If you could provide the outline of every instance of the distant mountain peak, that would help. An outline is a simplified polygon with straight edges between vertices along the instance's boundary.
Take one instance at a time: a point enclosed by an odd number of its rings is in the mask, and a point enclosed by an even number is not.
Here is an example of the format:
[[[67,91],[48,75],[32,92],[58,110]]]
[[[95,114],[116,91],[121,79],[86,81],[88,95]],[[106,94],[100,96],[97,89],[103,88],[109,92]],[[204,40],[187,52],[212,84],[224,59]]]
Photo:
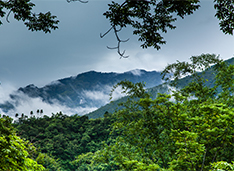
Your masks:
[[[45,113],[52,114],[48,111],[47,113],[45,106],[52,105],[57,109],[66,109],[68,112],[76,110],[79,115],[85,114],[102,106],[109,102],[109,94],[113,86],[119,82],[124,80],[128,80],[134,83],[141,82],[145,82],[147,88],[155,86],[161,83],[161,77],[160,72],[152,71],[149,72],[141,69],[135,69],[130,71],[122,73],[110,72],[104,72],[90,71],[73,76],[68,77],[53,81],[43,87],[38,87],[33,84],[18,89],[18,93],[10,97],[19,97],[17,98],[11,98],[10,103],[0,104],[0,109],[10,110],[14,108],[18,113],[17,109],[21,109],[24,108],[24,98],[22,97],[27,97],[29,103],[33,103],[34,100],[37,104],[33,104],[28,105],[33,111],[33,107],[36,106],[35,108],[43,108]],[[118,97],[120,92],[116,92],[116,96]],[[29,111],[23,113],[29,113]],[[63,113],[67,113],[64,110]]]

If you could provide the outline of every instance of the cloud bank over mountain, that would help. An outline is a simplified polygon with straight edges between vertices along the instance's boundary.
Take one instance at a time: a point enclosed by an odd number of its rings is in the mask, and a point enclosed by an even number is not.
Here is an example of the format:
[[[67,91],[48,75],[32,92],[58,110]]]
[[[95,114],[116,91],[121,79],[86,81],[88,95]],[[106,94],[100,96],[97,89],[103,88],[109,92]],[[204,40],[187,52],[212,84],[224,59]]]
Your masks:
[[[91,71],[74,76],[54,81],[50,83],[43,87],[38,87],[32,84],[18,89],[9,84],[0,87],[0,112],[9,116],[14,117],[16,113],[21,114],[27,115],[29,116],[32,110],[34,115],[46,115],[50,116],[52,113],[56,113],[61,112],[65,114],[70,115],[76,114],[83,115],[93,111],[105,105],[110,102],[110,93],[114,85],[120,81],[127,80],[134,82],[146,82],[147,87],[151,87],[162,83],[160,73],[155,71],[151,71],[137,70],[120,73],[103,73],[99,72]],[[121,93],[121,88],[119,87],[112,93],[112,100],[115,100],[124,96]],[[37,113],[37,110],[43,111],[43,113]]]
[[[33,98],[21,92],[15,91],[17,90],[12,87],[6,91],[3,87],[0,87],[0,103],[2,104],[9,103],[11,104],[15,107],[8,110],[9,111],[4,111],[0,107],[0,114],[5,115],[7,115],[13,118],[14,118],[16,113],[20,114],[19,115],[23,114],[29,116],[32,110],[34,115],[39,117],[45,115],[51,116],[53,112],[55,114],[56,113],[61,112],[67,115],[72,115],[76,114],[83,115],[97,109],[97,107],[87,106],[81,107],[79,106],[75,108],[71,108],[61,104],[58,100],[54,99],[52,100],[53,102],[52,104],[48,103],[47,103],[40,97]],[[43,111],[43,113],[37,113],[38,109]],[[13,95],[18,97],[15,99],[10,97]]]

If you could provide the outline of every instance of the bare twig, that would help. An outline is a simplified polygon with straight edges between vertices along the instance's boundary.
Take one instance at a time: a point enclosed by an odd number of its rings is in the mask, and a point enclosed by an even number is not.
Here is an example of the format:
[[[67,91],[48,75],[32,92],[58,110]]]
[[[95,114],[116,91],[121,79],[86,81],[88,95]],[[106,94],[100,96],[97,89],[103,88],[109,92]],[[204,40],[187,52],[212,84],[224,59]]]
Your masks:
[[[125,40],[121,40],[118,34],[118,32],[120,32],[121,31],[123,27],[121,27],[118,29],[117,30],[116,25],[113,24],[107,31],[103,34],[100,33],[100,37],[102,38],[105,37],[113,28],[115,36],[118,42],[116,47],[111,47],[107,46],[108,49],[117,49],[117,51],[120,56],[120,58],[127,58],[130,56],[124,56],[125,52],[125,49],[122,53],[120,49],[120,45],[122,42],[126,42],[130,39],[129,38]],[[119,6],[119,10],[128,2],[126,1],[124,2]]]
[[[10,23],[9,18],[9,16],[12,11],[13,10],[10,10],[7,15],[6,17],[6,21],[9,23]]]
[[[78,0],[67,0],[68,3],[76,1],[78,1],[82,3],[88,3],[88,1]]]
[[[117,49],[117,51],[120,56],[120,58],[127,58],[130,56],[124,56],[125,52],[125,50],[122,52],[121,53],[120,47],[120,43],[125,42],[126,42],[130,39],[129,38],[125,40],[121,40],[119,37],[118,32],[123,28],[117,29],[116,26],[112,26],[111,28],[102,35],[101,33],[100,36],[102,38],[108,34],[113,28],[115,35],[115,36],[118,42],[116,47],[111,47],[107,46],[108,49]]]
[[[216,157],[217,153],[217,152],[216,150],[214,158],[212,159],[212,163],[213,163]]]
[[[113,28],[112,26],[110,29],[103,34],[100,33],[100,37],[102,38],[106,36]]]

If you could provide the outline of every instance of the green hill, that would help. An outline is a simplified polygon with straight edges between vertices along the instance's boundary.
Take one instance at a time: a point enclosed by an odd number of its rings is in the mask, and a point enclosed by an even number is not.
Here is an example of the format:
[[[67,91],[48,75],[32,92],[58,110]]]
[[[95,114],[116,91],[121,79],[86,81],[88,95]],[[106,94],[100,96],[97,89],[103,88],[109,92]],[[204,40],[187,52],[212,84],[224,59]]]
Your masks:
[[[112,113],[117,109],[118,109],[118,103],[123,102],[127,100],[127,97],[123,97],[123,98],[117,100],[107,104],[108,105],[103,106],[96,110],[86,115],[90,118],[96,118],[103,117],[103,116],[105,112]],[[164,83],[162,84],[161,84],[151,88],[148,88],[148,92],[152,95],[152,99],[156,97],[158,93],[169,93],[169,89],[170,87],[168,84]],[[208,80],[206,83],[208,86],[212,87],[214,86],[215,76],[216,74],[213,68],[213,66],[211,67],[205,71],[197,74],[202,75],[203,75],[202,77]],[[178,81],[178,88],[182,88],[189,84],[192,80],[193,79],[189,76],[182,78],[179,80]],[[229,64],[234,64],[234,57],[224,61],[227,62]]]

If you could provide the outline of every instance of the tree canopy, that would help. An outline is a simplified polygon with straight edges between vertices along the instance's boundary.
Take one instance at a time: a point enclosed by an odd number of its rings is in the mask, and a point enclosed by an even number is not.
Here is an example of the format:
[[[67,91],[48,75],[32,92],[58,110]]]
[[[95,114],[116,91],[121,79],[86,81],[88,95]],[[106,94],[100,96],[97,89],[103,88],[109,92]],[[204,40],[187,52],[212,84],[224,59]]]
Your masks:
[[[21,139],[18,135],[17,137],[16,132],[14,128],[11,124],[12,120],[10,117],[4,116],[2,118],[0,114],[0,166],[0,170],[19,170],[26,171],[30,170],[41,171],[45,169],[42,165],[37,163],[36,161],[33,157],[36,151],[35,147],[28,141]]]
[[[120,104],[124,107],[113,114],[116,119],[113,125],[112,133],[119,132],[119,136],[116,138],[115,143],[107,144],[100,150],[92,154],[88,154],[78,156],[75,162],[89,170],[97,170],[96,166],[102,166],[102,170],[108,170],[107,167],[117,170],[141,171],[146,170],[151,171],[160,170],[164,171],[175,170],[189,170],[193,171],[200,170],[233,170],[233,143],[234,131],[233,122],[234,118],[233,99],[233,79],[225,79],[224,75],[233,78],[233,65],[229,65],[221,60],[216,55],[202,54],[201,56],[191,57],[191,63],[178,62],[167,66],[162,74],[171,76],[175,78],[188,74],[193,78],[193,82],[183,88],[172,91],[171,94],[159,94],[154,100],[144,88],[142,84],[133,84],[127,81],[121,82],[117,85],[122,87],[124,92],[129,95],[129,99],[126,103]],[[197,71],[210,69],[208,68],[213,67],[216,73],[215,87],[209,87],[205,84],[207,80],[197,73]],[[217,64],[210,67],[211,63]],[[223,91],[217,91],[220,87]],[[170,84],[173,81],[168,80]],[[176,85],[176,83],[170,85]]]
[[[4,1],[0,0],[0,17],[2,18],[6,17],[6,21],[9,22],[9,17],[12,13],[13,14],[15,19],[19,21],[23,21],[27,28],[32,31],[42,31],[46,33],[50,33],[52,29],[54,30],[58,28],[57,23],[58,25],[59,20],[56,20],[56,16],[52,15],[51,12],[44,13],[40,13],[38,14],[33,12],[33,7],[36,5],[29,0],[14,0]],[[0,21],[0,25],[2,25],[3,24],[1,20]]]
[[[138,40],[142,42],[141,47],[144,48],[152,47],[158,50],[160,49],[162,45],[166,43],[161,33],[167,33],[168,29],[175,29],[176,27],[173,23],[178,17],[183,18],[187,15],[190,15],[200,8],[200,0],[188,0],[184,1],[172,0],[125,0],[121,3],[113,1],[108,5],[110,9],[103,13],[103,14],[110,23],[111,26],[106,33],[99,35],[103,37],[113,29],[118,43],[116,47],[108,47],[111,49],[117,49],[117,51],[121,57],[128,57],[124,55],[125,51],[122,52],[120,48],[120,43],[128,41],[120,38],[118,34],[124,27],[133,27],[133,34],[138,36]],[[37,14],[33,12],[34,3],[29,0],[12,0],[6,1],[0,0],[0,17],[5,18],[9,22],[9,17],[12,13],[15,19],[23,21],[27,28],[32,31],[42,31],[47,33],[58,28],[59,20],[56,19],[56,16],[51,14],[51,12]],[[234,25],[234,0],[214,0],[214,8],[217,10],[215,15],[219,21],[220,19],[219,25],[223,33],[233,35]],[[80,2],[85,3],[89,1],[78,0]],[[76,0],[67,0],[67,2],[78,1]],[[0,25],[3,23],[0,19]]]

